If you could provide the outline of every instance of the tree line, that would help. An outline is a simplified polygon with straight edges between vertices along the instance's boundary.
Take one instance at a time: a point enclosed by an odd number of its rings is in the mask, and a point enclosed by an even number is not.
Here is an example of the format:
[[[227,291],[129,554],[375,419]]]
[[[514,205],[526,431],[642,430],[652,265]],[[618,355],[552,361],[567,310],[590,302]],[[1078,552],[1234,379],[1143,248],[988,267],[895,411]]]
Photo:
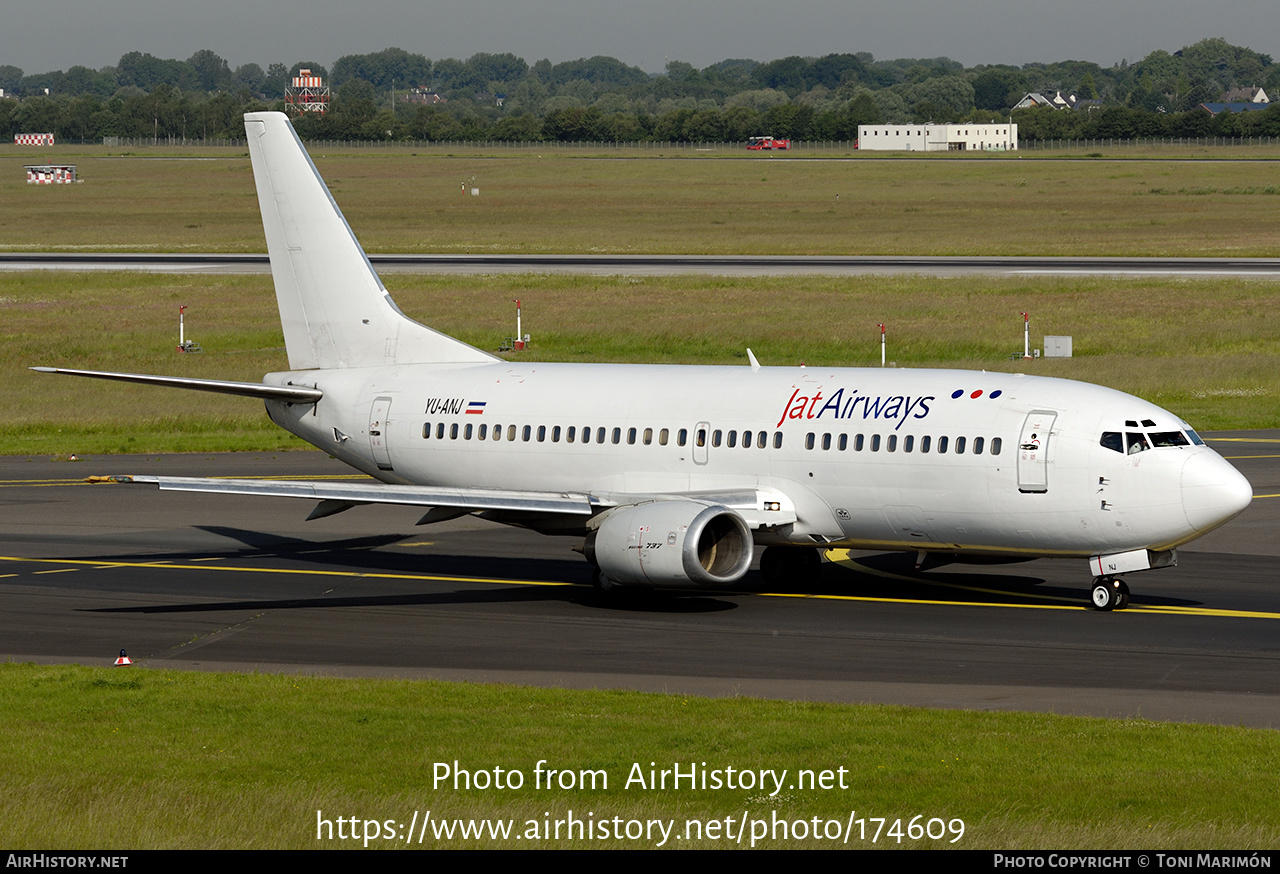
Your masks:
[[[61,140],[96,140],[105,136],[193,139],[241,138],[243,112],[284,108],[284,87],[301,68],[323,77],[332,90],[330,111],[296,119],[300,134],[307,139],[571,141],[738,141],[759,133],[801,140],[853,140],[859,124],[989,121],[1013,117],[1023,139],[1233,136],[1280,136],[1278,110],[1213,116],[1198,107],[1234,87],[1257,86],[1280,92],[1280,67],[1270,57],[1215,37],[1171,53],[1158,50],[1131,64],[1126,60],[1108,67],[1076,60],[1041,64],[964,66],[948,58],[879,60],[864,52],[772,60],[728,59],[700,70],[683,61],[671,61],[660,76],[603,56],[553,64],[547,59],[531,64],[512,54],[476,54],[465,60],[428,58],[396,48],[339,58],[330,68],[317,62],[246,64],[234,69],[212,50],[200,50],[184,61],[130,51],[114,66],[94,70],[84,67],[30,75],[15,67],[0,65],[0,134],[53,131]],[[1090,100],[1090,110],[1011,109],[1028,91]]]

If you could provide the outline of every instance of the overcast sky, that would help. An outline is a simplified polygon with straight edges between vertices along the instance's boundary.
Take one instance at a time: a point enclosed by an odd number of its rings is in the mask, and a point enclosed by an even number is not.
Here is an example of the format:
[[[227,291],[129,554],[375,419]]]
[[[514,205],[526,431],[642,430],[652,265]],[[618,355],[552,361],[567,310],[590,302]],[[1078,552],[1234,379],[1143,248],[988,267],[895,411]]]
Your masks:
[[[143,0],[90,3],[83,0],[44,0],[36,5],[10,5],[0,32],[0,62],[35,74],[82,64],[95,68],[115,64],[123,53],[135,50],[182,60],[207,47],[236,65],[307,60],[330,65],[340,56],[397,47],[429,57],[464,59],[477,52],[511,52],[531,63],[545,57],[555,62],[605,54],[652,72],[663,71],[667,59],[687,61],[700,68],[727,58],[769,59],[864,51],[881,58],[948,56],[967,65],[1082,59],[1108,66],[1127,58],[1131,63],[1156,49],[1174,50],[1214,35],[1272,56],[1280,56],[1275,0],[1128,0],[1087,0],[1066,4],[979,0],[962,3],[931,0],[630,0],[496,0],[336,2],[332,0],[209,0],[203,3]]]

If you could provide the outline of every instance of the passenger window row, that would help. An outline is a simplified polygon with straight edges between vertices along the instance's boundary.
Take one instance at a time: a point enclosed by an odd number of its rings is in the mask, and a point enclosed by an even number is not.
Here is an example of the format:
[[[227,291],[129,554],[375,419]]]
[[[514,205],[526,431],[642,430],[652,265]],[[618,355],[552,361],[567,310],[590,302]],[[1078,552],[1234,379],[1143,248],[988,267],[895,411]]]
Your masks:
[[[879,434],[854,434],[851,441],[849,435],[824,433],[820,435],[811,432],[806,435],[805,442],[806,449],[815,449],[845,451],[851,447],[856,452],[867,450],[874,452],[896,452],[928,454],[932,451],[945,455],[949,450],[957,454],[964,454],[968,451],[975,455],[982,455],[986,449],[993,456],[1001,455],[1003,438],[997,437],[991,438],[989,442],[983,437],[973,437],[971,444],[966,436],[955,437],[953,442],[948,436],[938,436],[935,442],[931,435],[922,436],[917,439],[915,435],[903,435],[891,434],[884,437]]]
[[[729,448],[734,448],[740,445],[743,449],[749,449],[753,447],[763,449],[768,447],[770,442],[769,432],[763,430],[756,432],[749,430],[736,431],[731,429],[726,432],[716,429],[711,432],[710,437],[711,447],[718,447],[723,445]],[[782,447],[783,436],[781,431],[773,433],[772,440],[773,448],[778,449]],[[702,429],[698,429],[699,446],[703,445],[704,436]]]
[[[434,423],[424,423],[422,433],[423,439],[481,441],[576,443],[619,444],[624,443],[649,445],[655,443],[662,446],[668,445],[671,435],[670,429],[611,428],[586,426],[506,425],[498,424],[491,426],[487,423]],[[688,442],[688,429],[679,429],[676,433],[676,445],[683,446]]]
[[[668,445],[672,437],[671,429],[603,427],[508,425],[496,425],[465,423],[428,423],[423,424],[422,439],[481,441],[576,443],[617,444]],[[782,432],[773,432],[771,439],[768,431],[728,430],[697,428],[693,441],[698,446],[757,448],[766,448],[771,442],[774,449],[782,448]],[[682,447],[689,443],[689,430],[682,428],[674,431],[675,445]]]
[[[672,435],[670,429],[575,426],[518,425],[497,425],[466,423],[428,423],[423,424],[422,439],[510,442],[535,442],[630,445],[668,445]],[[879,451],[911,453],[917,451],[922,454],[930,452],[964,454],[968,448],[974,455],[982,455],[985,448],[992,455],[1001,455],[1003,439],[975,437],[970,444],[965,436],[956,437],[953,443],[948,436],[940,436],[935,443],[930,435],[917,438],[913,435],[854,435],[825,433],[820,436],[810,431],[805,438],[805,449],[814,449],[846,451],[852,446],[853,451]],[[705,446],[748,449],[783,448],[783,433],[778,431],[729,430],[697,428],[693,441],[699,448]],[[675,430],[675,445],[682,447],[689,442],[688,428]]]

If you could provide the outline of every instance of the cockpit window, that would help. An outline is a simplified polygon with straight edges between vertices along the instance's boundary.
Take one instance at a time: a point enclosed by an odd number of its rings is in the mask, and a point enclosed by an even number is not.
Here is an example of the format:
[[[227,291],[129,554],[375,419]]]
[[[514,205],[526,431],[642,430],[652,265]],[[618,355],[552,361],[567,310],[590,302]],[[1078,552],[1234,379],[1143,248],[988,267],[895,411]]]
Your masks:
[[[1137,432],[1126,432],[1127,454],[1132,455],[1150,449],[1150,446],[1144,434]]]
[[[1150,434],[1151,443],[1156,447],[1167,447],[1184,446],[1189,444],[1187,438],[1179,431],[1172,431],[1168,432],[1154,432]]]
[[[1124,454],[1124,449],[1122,436],[1120,432],[1104,432],[1100,440],[1100,445],[1106,448],[1121,454]]]
[[[1149,419],[1142,419],[1142,425],[1149,428],[1156,427],[1156,423]]]
[[[1187,435],[1193,444],[1200,446],[1205,445],[1203,439],[1192,429],[1184,423],[1184,428]]]

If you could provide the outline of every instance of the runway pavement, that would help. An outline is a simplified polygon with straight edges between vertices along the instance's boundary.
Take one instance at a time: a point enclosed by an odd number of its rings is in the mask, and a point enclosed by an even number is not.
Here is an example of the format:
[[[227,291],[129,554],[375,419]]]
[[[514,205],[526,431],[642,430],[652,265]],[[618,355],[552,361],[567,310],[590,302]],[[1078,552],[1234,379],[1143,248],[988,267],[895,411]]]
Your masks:
[[[1180,567],[1129,576],[1134,602],[1128,611],[1104,614],[1086,609],[1088,574],[1084,561],[1041,561],[993,566],[947,565],[916,574],[899,555],[858,554],[852,566],[827,565],[820,585],[806,592],[764,592],[754,571],[740,590],[679,596],[647,595],[601,604],[588,585],[588,564],[569,549],[573,542],[467,518],[415,529],[415,510],[367,506],[308,524],[309,502],[172,493],[141,486],[83,484],[90,474],[139,473],[309,478],[350,476],[353,472],[321,453],[92,457],[75,462],[0,457],[0,655],[11,660],[108,664],[123,647],[140,665],[488,680],[570,687],[616,687],[711,695],[738,695],[1085,714],[1280,727],[1280,537],[1280,431],[1212,434],[1212,445],[1251,478],[1256,498],[1243,517],[1183,549]]]

